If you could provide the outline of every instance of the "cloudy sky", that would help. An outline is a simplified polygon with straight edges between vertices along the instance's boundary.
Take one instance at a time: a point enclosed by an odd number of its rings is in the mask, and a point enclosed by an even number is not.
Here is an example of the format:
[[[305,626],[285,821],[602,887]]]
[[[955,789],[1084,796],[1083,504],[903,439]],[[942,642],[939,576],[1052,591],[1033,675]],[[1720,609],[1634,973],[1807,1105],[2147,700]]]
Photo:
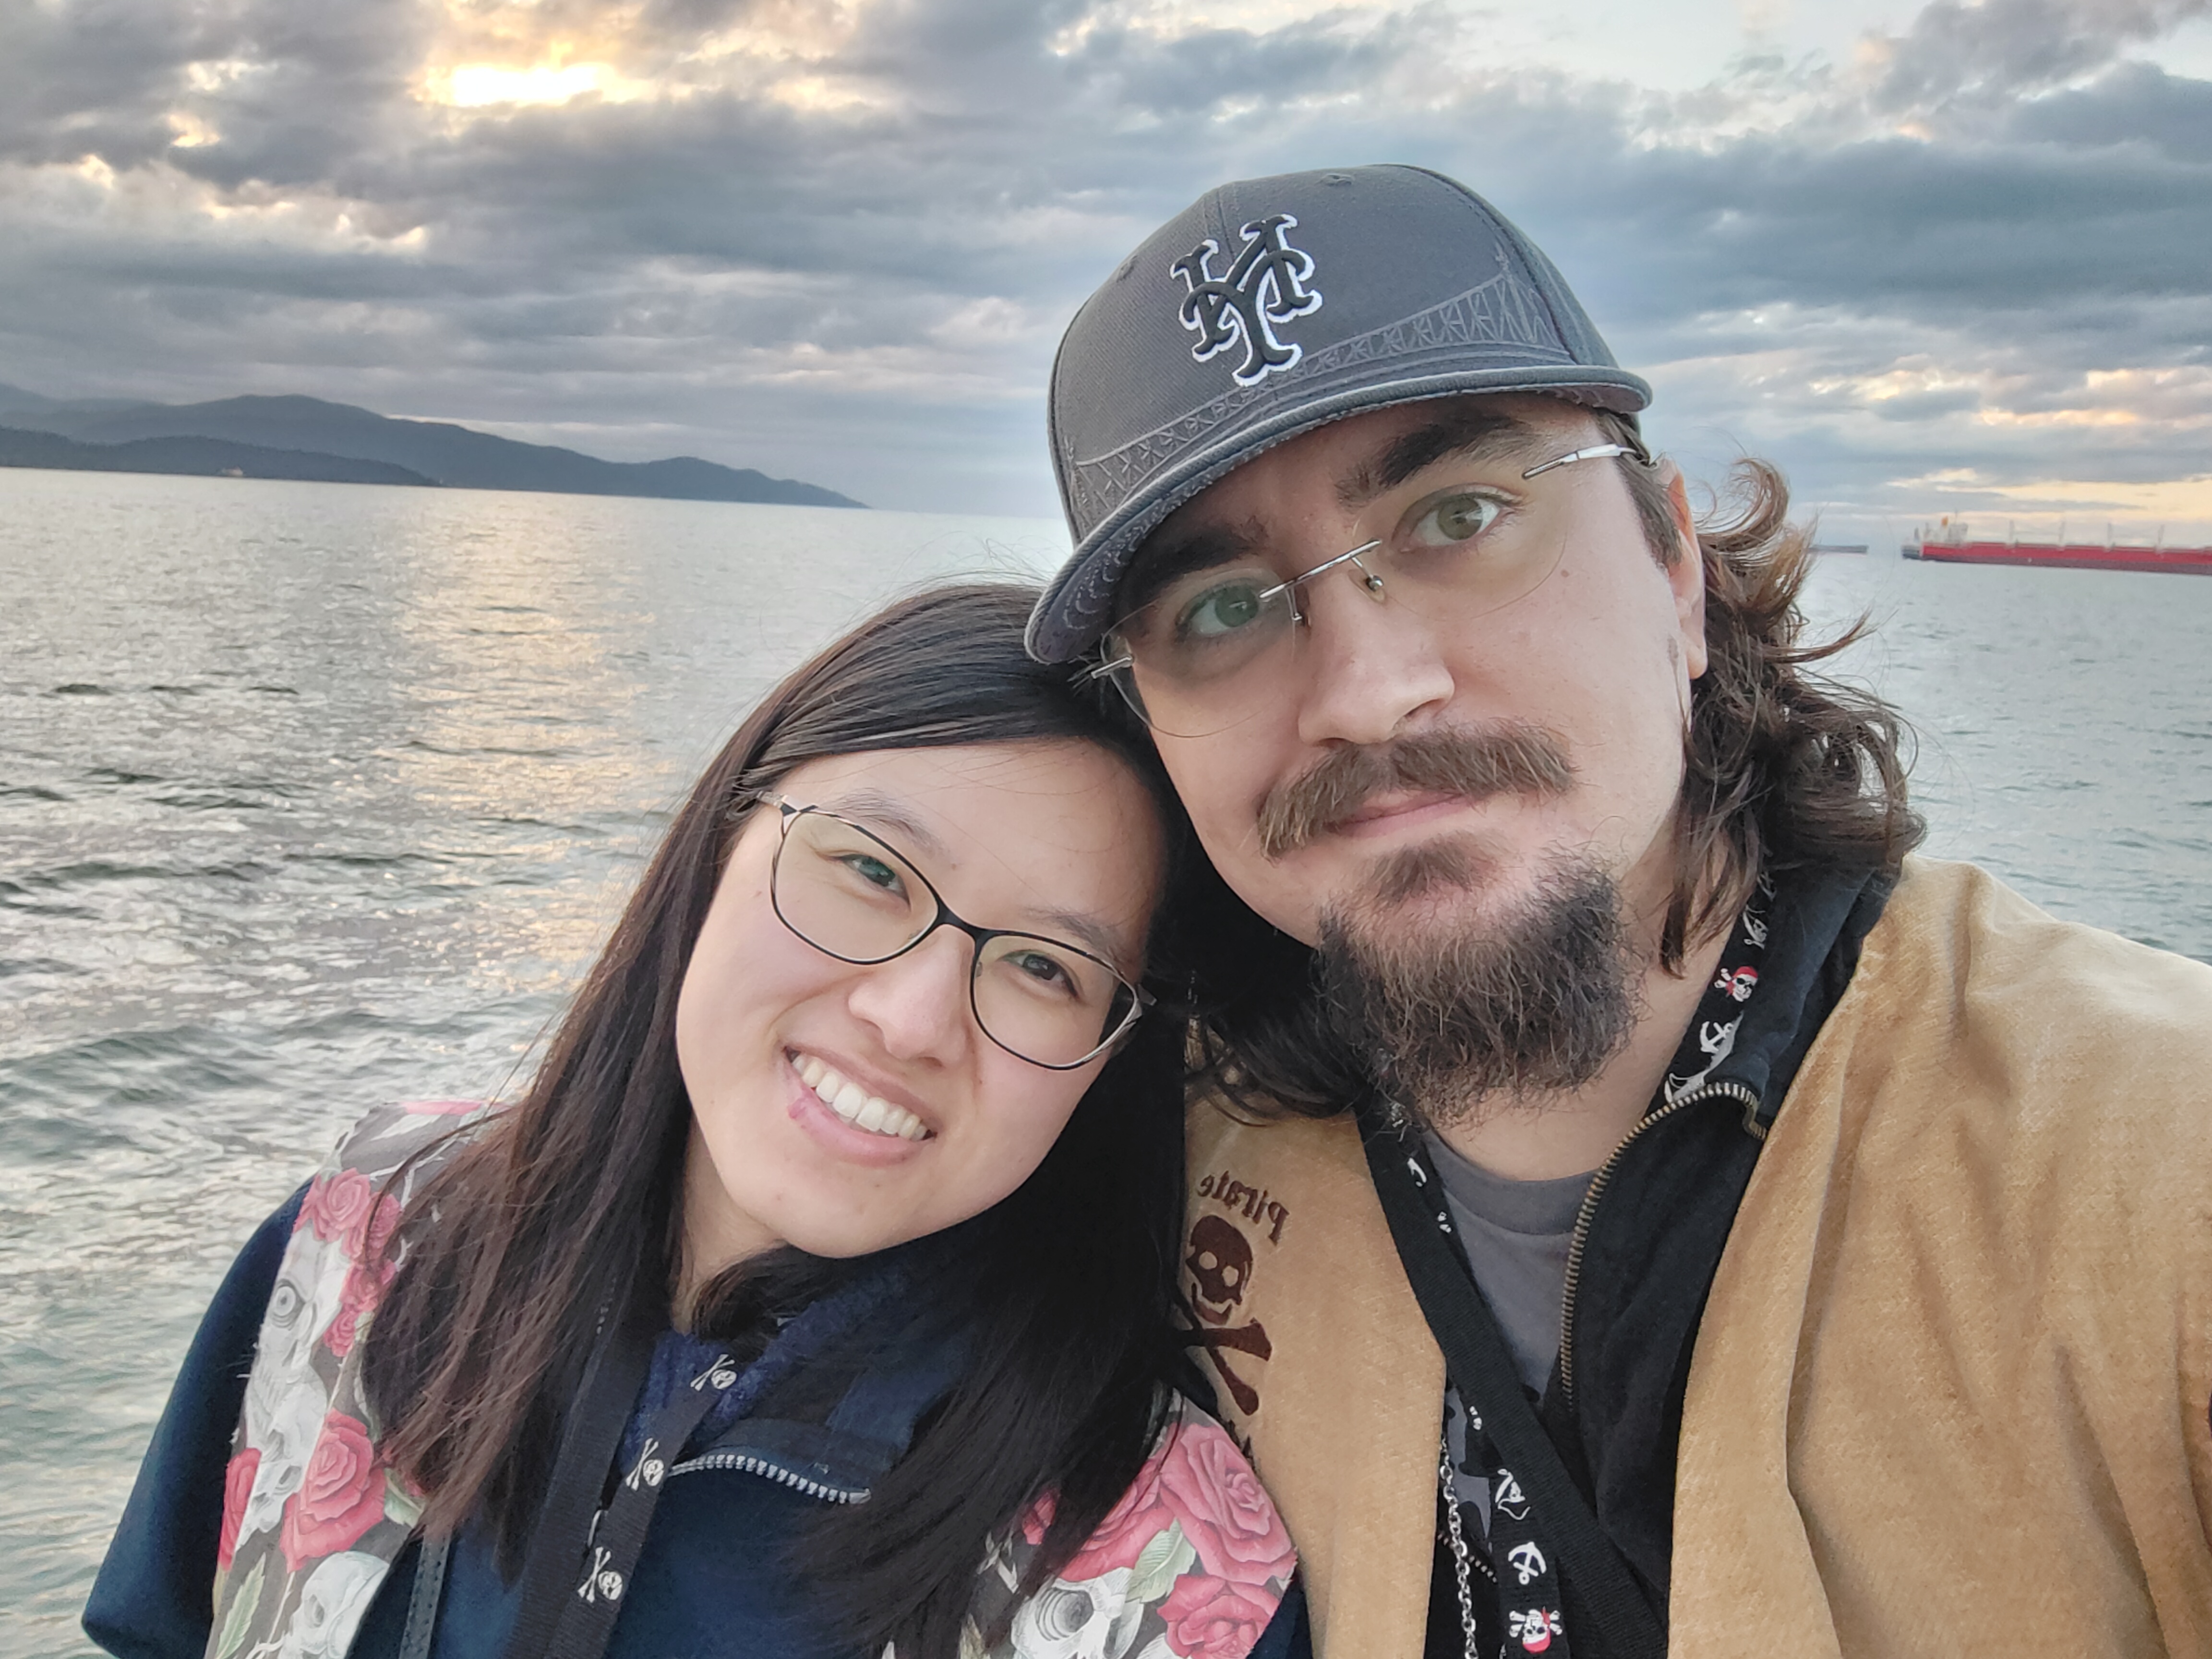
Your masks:
[[[0,379],[52,394],[193,398],[296,390],[632,459],[684,452],[819,482],[888,507],[1052,513],[1041,390],[1057,333],[1082,297],[1157,223],[1222,179],[1356,161],[1413,161],[1462,177],[1522,223],[1565,269],[1621,359],[1656,383],[1654,435],[1707,473],[1744,449],[1777,458],[1835,532],[1876,536],[1942,511],[1986,526],[2212,534],[2212,0],[1505,0],[1326,4],[1274,0],[0,0]]]

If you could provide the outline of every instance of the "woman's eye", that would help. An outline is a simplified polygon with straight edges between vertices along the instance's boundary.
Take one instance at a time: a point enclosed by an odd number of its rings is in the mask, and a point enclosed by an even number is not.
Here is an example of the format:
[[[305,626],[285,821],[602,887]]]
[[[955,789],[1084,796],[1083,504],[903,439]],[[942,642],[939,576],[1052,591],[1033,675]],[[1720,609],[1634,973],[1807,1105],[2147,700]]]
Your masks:
[[[1028,951],[1012,953],[1007,959],[1017,970],[1046,986],[1073,988],[1073,981],[1065,965],[1042,951]]]
[[[1254,582],[1238,581],[1210,587],[1182,607],[1176,616],[1176,635],[1183,638],[1218,639],[1249,627],[1258,620],[1264,605],[1261,586]]]
[[[903,884],[898,872],[884,860],[865,854],[847,854],[841,861],[861,880],[885,893],[897,894],[903,890]]]
[[[1486,496],[1468,492],[1444,496],[1424,512],[1413,526],[1413,540],[1425,546],[1441,546],[1464,543],[1488,529],[1502,514],[1500,503]]]

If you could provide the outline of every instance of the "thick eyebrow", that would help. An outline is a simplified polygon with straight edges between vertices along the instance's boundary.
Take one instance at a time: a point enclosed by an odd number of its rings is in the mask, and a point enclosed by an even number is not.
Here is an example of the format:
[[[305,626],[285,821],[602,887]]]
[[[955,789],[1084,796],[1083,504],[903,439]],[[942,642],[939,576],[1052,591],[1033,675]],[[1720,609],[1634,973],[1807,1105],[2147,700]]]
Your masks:
[[[1465,410],[1448,414],[1401,435],[1339,480],[1336,494],[1347,512],[1359,512],[1376,497],[1401,484],[1438,461],[1449,458],[1475,464],[1527,459],[1546,447],[1550,435],[1515,416]]]
[[[1124,618],[1151,602],[1170,582],[1191,572],[1224,565],[1252,552],[1265,539],[1257,523],[1237,526],[1207,525],[1171,539],[1152,538],[1142,545],[1117,594],[1117,614]]]

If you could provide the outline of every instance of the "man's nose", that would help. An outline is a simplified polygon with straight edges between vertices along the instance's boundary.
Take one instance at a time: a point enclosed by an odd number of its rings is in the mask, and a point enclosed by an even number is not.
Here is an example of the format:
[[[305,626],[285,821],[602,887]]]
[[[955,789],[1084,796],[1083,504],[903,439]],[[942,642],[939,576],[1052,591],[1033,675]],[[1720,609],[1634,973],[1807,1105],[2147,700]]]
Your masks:
[[[1376,744],[1396,738],[1424,711],[1442,708],[1452,696],[1454,684],[1432,628],[1391,592],[1388,578],[1370,559],[1340,565],[1300,589],[1299,607],[1305,618],[1294,642],[1301,658],[1297,677],[1299,737],[1309,744]]]
[[[969,992],[974,957],[971,940],[950,926],[941,927],[908,952],[890,961],[859,969],[848,998],[850,1012],[875,1030],[886,1053],[896,1059],[950,1061],[966,1049],[974,1024]]]

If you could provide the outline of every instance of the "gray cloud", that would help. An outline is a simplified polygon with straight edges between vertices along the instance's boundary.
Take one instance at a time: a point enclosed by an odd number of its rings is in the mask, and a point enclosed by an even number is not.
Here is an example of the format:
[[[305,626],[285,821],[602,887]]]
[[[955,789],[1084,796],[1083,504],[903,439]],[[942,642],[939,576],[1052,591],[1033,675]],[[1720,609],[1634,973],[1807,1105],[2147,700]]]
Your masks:
[[[2151,64],[2124,64],[2090,86],[2054,94],[2013,108],[2006,124],[2007,135],[2021,141],[2085,149],[2139,146],[2181,164],[2212,163],[2212,82],[2174,77]]]
[[[1931,508],[1931,455],[1979,491],[2055,477],[2131,486],[2203,473],[2212,405],[2212,84],[2172,76],[2141,55],[2212,0],[1939,0],[1857,67],[1745,58],[1698,94],[1670,96],[1487,64],[1466,20],[1440,5],[1324,13],[1273,28],[1169,32],[1107,0],[858,0],[843,9],[753,0],[650,0],[621,21],[594,0],[448,10],[433,1],[103,0],[58,9],[0,0],[0,376],[52,391],[181,397],[301,389],[638,456],[682,449],[819,481],[888,505],[1047,512],[1041,388],[1060,323],[1155,222],[1219,178],[1358,160],[1417,160],[1463,176],[1523,222],[1568,270],[1621,355],[1659,380],[1658,433],[1718,459],[1735,442],[1772,451],[1820,498],[1871,513]],[[618,81],[556,107],[460,110],[417,96],[440,71],[490,57],[496,27],[568,39]],[[626,100],[623,76],[675,94]]]
[[[2155,40],[2184,21],[2207,13],[2206,0],[1987,0],[1978,6],[1936,0],[1919,14],[1904,36],[1888,44],[1888,65],[1869,94],[1872,107],[1892,113],[1945,110],[1976,104],[2008,107],[2017,100],[2105,66],[2129,46]]]

